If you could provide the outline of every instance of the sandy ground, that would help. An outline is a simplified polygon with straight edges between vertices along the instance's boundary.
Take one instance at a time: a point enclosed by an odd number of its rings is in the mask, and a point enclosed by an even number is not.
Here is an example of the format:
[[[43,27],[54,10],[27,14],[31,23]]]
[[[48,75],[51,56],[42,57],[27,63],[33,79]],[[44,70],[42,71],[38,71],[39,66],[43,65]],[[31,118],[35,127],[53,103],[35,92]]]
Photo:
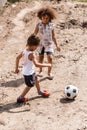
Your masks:
[[[42,3],[36,2],[28,3],[22,2],[13,4],[0,10],[0,130],[87,130],[87,4],[83,3],[69,2],[62,2],[58,3],[54,2],[47,2]],[[19,105],[16,104],[16,99],[20,94],[25,86],[22,74],[17,75],[13,73],[15,66],[15,58],[17,55],[25,46],[27,38],[34,30],[35,26],[38,21],[38,18],[36,18],[36,11],[40,6],[47,4],[54,8],[58,13],[58,19],[54,21],[56,24],[56,28],[55,30],[58,43],[61,48],[61,52],[57,52],[55,48],[54,59],[53,74],[55,75],[54,79],[50,80],[46,79],[47,74],[47,69],[43,69],[44,77],[39,78],[42,90],[47,89],[51,94],[49,98],[42,98],[37,95],[37,92],[35,86],[27,95],[29,98],[29,102],[25,104]],[[63,97],[64,88],[69,84],[73,84],[79,88],[79,93],[77,97],[74,101],[66,101]],[[22,66],[22,62],[20,65],[20,71]],[[45,60],[46,63],[46,57]]]

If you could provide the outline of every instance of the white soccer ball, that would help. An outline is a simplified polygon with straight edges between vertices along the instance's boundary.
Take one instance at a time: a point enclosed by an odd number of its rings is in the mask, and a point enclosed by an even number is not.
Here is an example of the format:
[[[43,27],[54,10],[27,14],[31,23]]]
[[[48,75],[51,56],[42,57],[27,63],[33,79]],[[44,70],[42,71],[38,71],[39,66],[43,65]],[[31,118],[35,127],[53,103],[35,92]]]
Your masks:
[[[65,92],[65,97],[69,99],[75,99],[77,97],[78,93],[78,88],[76,86],[72,85],[69,85],[65,87],[65,91],[64,94]]]

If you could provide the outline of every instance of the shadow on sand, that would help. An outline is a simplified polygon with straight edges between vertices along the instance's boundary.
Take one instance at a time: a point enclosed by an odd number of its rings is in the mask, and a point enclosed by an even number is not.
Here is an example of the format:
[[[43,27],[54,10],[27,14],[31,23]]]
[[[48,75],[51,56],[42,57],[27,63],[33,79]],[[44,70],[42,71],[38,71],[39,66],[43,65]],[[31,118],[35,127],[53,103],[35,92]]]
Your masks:
[[[31,101],[36,100],[34,99],[45,98],[41,96],[34,96],[36,97],[29,98],[28,102],[29,100],[29,102],[23,103],[12,102],[7,104],[5,104],[1,103],[0,106],[0,113],[4,112],[13,113],[19,113],[23,112],[30,111],[30,100]],[[18,110],[14,111],[13,109],[22,107],[23,106],[24,106],[27,105],[29,106],[29,108],[25,110]]]
[[[13,80],[1,83],[1,86],[10,87],[17,87],[24,83],[24,78],[20,78],[20,79]]]
[[[75,99],[72,99],[62,98],[61,97],[60,102],[64,104],[71,103],[75,101]]]
[[[20,79],[13,80],[5,82],[2,82],[1,84],[2,88],[3,86],[6,87],[18,87],[24,83],[24,78],[20,78]],[[42,77],[44,78],[40,78],[39,81],[40,82],[41,82],[48,79],[48,77]]]
[[[13,109],[21,107],[24,105],[26,105],[26,103],[23,103],[19,104],[16,102],[11,102],[13,103],[4,104],[0,104],[0,113],[4,112],[13,113],[18,113],[23,112],[30,111],[30,109],[24,110],[18,110],[14,111]]]

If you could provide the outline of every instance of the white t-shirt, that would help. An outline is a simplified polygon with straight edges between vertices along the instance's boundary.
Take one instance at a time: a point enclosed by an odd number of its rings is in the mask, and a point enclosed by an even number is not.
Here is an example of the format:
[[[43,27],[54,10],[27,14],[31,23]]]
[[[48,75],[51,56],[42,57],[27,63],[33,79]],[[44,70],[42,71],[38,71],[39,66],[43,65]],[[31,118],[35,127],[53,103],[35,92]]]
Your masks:
[[[28,59],[28,56],[34,52],[30,51],[27,51],[26,48],[23,52],[23,67],[22,71],[23,75],[32,75],[35,71],[35,67],[33,61]]]

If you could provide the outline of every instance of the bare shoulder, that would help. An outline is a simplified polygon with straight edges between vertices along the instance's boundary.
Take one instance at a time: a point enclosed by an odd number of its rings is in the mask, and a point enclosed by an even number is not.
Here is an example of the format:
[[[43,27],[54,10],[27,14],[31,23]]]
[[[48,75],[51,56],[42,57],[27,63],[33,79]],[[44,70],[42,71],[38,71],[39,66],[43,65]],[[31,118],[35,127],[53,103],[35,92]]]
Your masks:
[[[16,58],[21,58],[23,56],[23,52],[19,53],[21,54],[18,54]]]

